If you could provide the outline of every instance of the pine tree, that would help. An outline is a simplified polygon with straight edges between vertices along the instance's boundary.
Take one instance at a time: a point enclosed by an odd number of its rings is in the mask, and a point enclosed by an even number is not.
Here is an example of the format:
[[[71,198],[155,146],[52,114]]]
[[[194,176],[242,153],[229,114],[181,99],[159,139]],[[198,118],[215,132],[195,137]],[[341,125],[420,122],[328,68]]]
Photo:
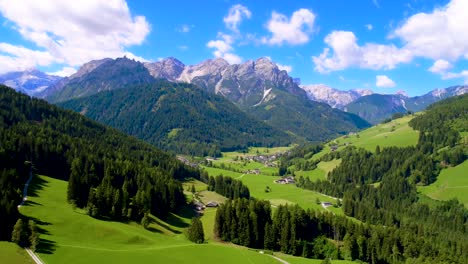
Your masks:
[[[192,222],[190,226],[188,227],[187,232],[187,237],[189,240],[198,244],[200,244],[204,242],[204,234],[203,227],[202,223],[198,217],[194,217],[193,219],[192,217]]]
[[[19,218],[14,226],[12,233],[12,239],[11,237],[12,242],[13,242],[23,247],[26,246],[26,242],[25,238],[26,234],[26,231],[24,227],[24,223],[22,219],[20,217],[20,220]]]
[[[39,233],[37,229],[37,226],[34,220],[29,220],[29,228],[30,232],[29,239],[30,248],[32,251],[36,251],[36,248],[39,243]]]
[[[150,216],[149,218],[148,213],[145,213],[141,220],[141,225],[146,229],[147,229],[151,221]]]

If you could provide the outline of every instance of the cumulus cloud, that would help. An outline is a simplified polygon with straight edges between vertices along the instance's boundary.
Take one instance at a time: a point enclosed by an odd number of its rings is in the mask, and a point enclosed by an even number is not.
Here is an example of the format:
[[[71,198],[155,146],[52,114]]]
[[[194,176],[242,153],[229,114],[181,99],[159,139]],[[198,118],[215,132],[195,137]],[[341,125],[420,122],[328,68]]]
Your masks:
[[[276,64],[280,70],[283,70],[286,71],[289,75],[290,71],[291,73],[293,69],[291,65],[285,65],[277,63]]]
[[[261,41],[265,44],[274,45],[281,45],[285,43],[292,45],[295,45],[307,43],[309,40],[309,35],[313,32],[314,28],[315,14],[311,11],[307,9],[299,9],[292,14],[291,18],[279,13],[273,12],[270,19],[267,24],[267,29],[272,33],[272,37],[263,37]]]
[[[212,54],[216,57],[225,59],[228,63],[233,64],[237,64],[241,62],[242,62],[242,58],[237,55],[233,53],[232,54],[233,49],[232,45],[234,41],[234,39],[231,35],[220,33],[218,33],[218,39],[216,40],[212,40],[207,43],[207,47],[215,49]]]
[[[223,19],[225,25],[228,29],[232,31],[231,34],[228,34],[220,32],[218,34],[217,39],[209,41],[206,45],[209,49],[210,48],[214,49],[213,54],[216,57],[225,59],[228,63],[233,64],[237,64],[241,63],[243,59],[239,56],[233,53],[234,49],[233,47],[235,40],[241,37],[238,27],[244,18],[250,18],[252,14],[248,8],[239,4],[233,6],[229,9],[228,13]]]
[[[315,70],[322,73],[341,70],[351,67],[356,67],[370,69],[394,69],[398,64],[411,62],[414,58],[429,58],[435,61],[433,66],[429,70],[434,73],[440,74],[444,78],[455,76],[461,76],[462,72],[453,75],[441,73],[448,73],[448,69],[442,67],[448,67],[460,59],[468,60],[468,17],[465,13],[468,8],[468,0],[451,0],[446,6],[434,9],[431,13],[418,13],[403,21],[400,26],[390,33],[389,38],[402,40],[402,44],[400,48],[392,44],[384,44],[366,43],[361,46],[357,44],[357,39],[353,32],[343,31],[333,31],[324,39],[327,46],[319,56],[312,57],[315,64]],[[368,30],[373,27],[369,23]]]
[[[394,87],[396,86],[395,82],[388,77],[389,76],[383,75],[377,75],[376,78],[376,86],[378,87],[389,88]]]
[[[322,73],[340,70],[353,66],[369,69],[394,69],[398,63],[408,62],[412,59],[412,55],[408,50],[400,49],[393,45],[385,45],[370,43],[360,46],[357,44],[357,38],[352,31],[334,31],[325,37],[325,43],[331,48],[325,48],[319,56],[313,56],[312,58],[315,65],[315,70]]]
[[[77,66],[93,59],[108,57],[118,57],[129,53],[125,49],[133,45],[138,45],[142,43],[150,31],[150,25],[143,16],[132,16],[126,2],[122,0],[89,0],[79,1],[73,4],[57,0],[38,1],[30,0],[18,0],[12,1],[0,0],[0,12],[8,20],[14,24],[13,28],[19,32],[23,38],[37,45],[42,50],[28,50],[22,55],[4,51],[10,59],[14,59],[24,64],[43,65],[38,62],[47,64],[60,63],[72,66]],[[24,54],[33,54],[32,58]],[[44,57],[47,57],[47,63],[45,63]]]
[[[467,14],[468,6],[468,1],[464,0],[452,0],[444,7],[435,9],[432,13],[418,13],[408,18],[400,27],[395,30],[391,36],[400,38],[404,43],[406,49],[416,56],[434,59],[435,60],[442,59],[450,61],[454,61],[462,57],[468,60],[468,18]]]
[[[463,70],[459,72],[454,72],[450,71],[453,67],[453,65],[449,62],[445,60],[441,59],[439,59],[427,70],[433,73],[438,74],[440,75],[442,79],[447,79],[464,78],[465,85],[466,84],[468,83],[468,70]]]
[[[371,31],[373,29],[373,25],[371,24],[367,24],[364,26],[368,29],[367,30]]]
[[[438,60],[428,69],[429,71],[437,74],[441,74],[446,72],[452,68],[453,67],[451,63],[445,60],[441,59]]]
[[[77,71],[75,68],[71,67],[64,67],[60,70],[55,72],[49,72],[46,74],[53,75],[63,77],[67,77],[72,75],[73,74]]]
[[[242,5],[238,4],[233,6],[229,9],[228,15],[223,18],[223,20],[227,28],[235,32],[238,32],[238,27],[241,22],[244,18],[250,19],[252,14],[248,8]]]

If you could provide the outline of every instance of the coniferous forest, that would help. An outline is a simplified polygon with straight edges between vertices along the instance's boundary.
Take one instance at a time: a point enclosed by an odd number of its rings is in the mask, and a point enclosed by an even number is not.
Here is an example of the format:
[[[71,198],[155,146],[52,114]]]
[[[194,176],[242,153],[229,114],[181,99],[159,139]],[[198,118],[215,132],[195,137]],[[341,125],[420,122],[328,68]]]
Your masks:
[[[450,166],[456,166],[467,159],[467,149],[466,142],[460,142],[460,132],[468,132],[468,95],[448,99],[432,106],[424,114],[416,117],[409,123],[413,128],[420,131],[419,141],[416,146],[403,148],[391,147],[382,149],[378,147],[374,153],[354,147],[348,147],[341,151],[329,153],[320,159],[324,161],[340,158],[343,162],[329,174],[327,180],[312,182],[307,178],[299,178],[299,187],[315,190],[342,199],[342,204],[345,214],[362,222],[357,222],[344,217],[302,209],[296,206],[279,206],[271,217],[271,205],[262,201],[233,200],[220,207],[216,216],[215,233],[220,239],[242,245],[280,251],[285,253],[307,257],[359,260],[372,263],[465,263],[468,259],[468,210],[458,200],[440,201],[432,205],[420,202],[416,188],[419,185],[427,185],[435,181],[441,169]],[[296,157],[292,154],[290,158],[283,158],[284,163],[292,161]],[[316,152],[316,148],[309,147],[312,154]],[[291,153],[301,152],[303,147]]]
[[[107,128],[76,113],[53,106],[42,100],[31,98],[5,86],[0,86],[0,214],[0,240],[10,240],[13,227],[19,216],[17,206],[22,198],[22,189],[31,170],[36,174],[42,174],[68,181],[68,201],[81,208],[87,208],[88,214],[94,217],[119,220],[140,220],[147,212],[163,218],[169,213],[177,210],[186,203],[180,179],[189,178],[199,178],[199,171],[183,164],[174,158],[150,145],[123,134],[113,129]]]

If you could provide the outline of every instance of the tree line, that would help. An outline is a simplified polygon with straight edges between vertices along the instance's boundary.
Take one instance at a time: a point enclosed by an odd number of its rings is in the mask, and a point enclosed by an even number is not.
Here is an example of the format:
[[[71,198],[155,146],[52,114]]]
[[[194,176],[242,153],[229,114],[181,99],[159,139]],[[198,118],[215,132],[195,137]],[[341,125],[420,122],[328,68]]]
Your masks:
[[[229,199],[245,198],[248,199],[250,198],[250,192],[247,186],[242,183],[242,181],[236,180],[230,177],[221,175],[215,177],[209,176],[205,173],[201,177],[202,181],[208,184],[207,191],[213,191]]]
[[[240,199],[229,200],[218,208],[215,219],[214,234],[219,239],[241,245],[255,248],[272,250],[303,257],[325,259],[323,258],[358,260],[370,263],[402,263],[406,261],[412,263],[464,263],[468,256],[466,243],[456,240],[462,238],[462,234],[448,244],[444,241],[435,241],[431,238],[425,236],[425,230],[418,228],[417,224],[398,228],[392,226],[372,225],[356,222],[344,216],[338,216],[328,212],[320,212],[312,210],[305,210],[297,206],[281,205],[272,213],[271,207],[268,201]]]

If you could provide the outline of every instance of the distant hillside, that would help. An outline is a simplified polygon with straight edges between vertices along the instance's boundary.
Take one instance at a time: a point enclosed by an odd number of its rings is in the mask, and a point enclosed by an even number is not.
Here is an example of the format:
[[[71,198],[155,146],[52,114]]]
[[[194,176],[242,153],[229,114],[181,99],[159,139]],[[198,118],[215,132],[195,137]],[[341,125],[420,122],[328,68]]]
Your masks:
[[[155,80],[149,73],[142,63],[125,58],[119,58],[117,59],[105,59],[96,61],[92,61],[82,66],[78,72],[71,76],[62,80],[55,85],[50,87],[39,96],[44,98],[51,102],[59,102],[69,100],[73,98],[83,97],[105,91],[114,90],[124,88],[129,85],[152,83]]]
[[[239,110],[236,106],[221,96],[208,93],[194,85],[182,83],[178,84],[165,81],[158,81],[157,83],[134,86],[130,86],[125,89],[100,93],[92,96],[73,100],[58,105],[81,113],[95,120],[114,127],[128,134],[133,135],[163,149],[179,153],[201,156],[211,156],[220,155],[220,151],[240,150],[252,146],[283,146],[291,143],[292,137],[283,132],[279,131]]]
[[[34,70],[21,71],[2,74],[0,76],[0,83],[15,89],[16,90],[25,93],[29,95],[35,96],[46,90],[49,86],[53,85],[63,78],[60,77],[46,74],[38,70],[34,69]]]
[[[221,95],[233,102],[246,112],[274,127],[287,132],[299,138],[315,141],[320,141],[341,134],[367,127],[368,123],[356,116],[332,108],[325,104],[312,101],[308,99],[306,94],[286,72],[279,69],[277,65],[267,58],[261,58],[247,61],[241,64],[230,64],[222,59],[208,60],[199,64],[186,66],[174,58],[169,58],[162,61],[144,64],[155,78],[164,78],[178,82],[187,82],[195,84],[209,92]]]
[[[424,110],[428,106],[433,103],[453,96],[464,94],[468,92],[468,86],[455,86],[442,89],[436,89],[424,95],[415,97],[408,97],[398,94],[393,95],[373,94],[361,97],[344,107],[346,111],[356,114],[373,124],[376,124],[391,116],[396,113],[404,113],[408,111],[416,112]]]

